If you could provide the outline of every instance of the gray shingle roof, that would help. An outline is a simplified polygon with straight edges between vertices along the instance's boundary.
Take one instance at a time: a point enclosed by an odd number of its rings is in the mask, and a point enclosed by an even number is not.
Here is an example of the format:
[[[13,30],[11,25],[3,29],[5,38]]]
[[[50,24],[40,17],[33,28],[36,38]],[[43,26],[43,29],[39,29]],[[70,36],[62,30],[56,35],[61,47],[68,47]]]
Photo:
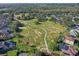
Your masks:
[[[8,27],[8,19],[6,18],[9,18],[5,15],[0,15],[0,37],[3,37],[1,38],[0,39],[7,39],[13,37],[13,34],[9,33],[10,29]]]

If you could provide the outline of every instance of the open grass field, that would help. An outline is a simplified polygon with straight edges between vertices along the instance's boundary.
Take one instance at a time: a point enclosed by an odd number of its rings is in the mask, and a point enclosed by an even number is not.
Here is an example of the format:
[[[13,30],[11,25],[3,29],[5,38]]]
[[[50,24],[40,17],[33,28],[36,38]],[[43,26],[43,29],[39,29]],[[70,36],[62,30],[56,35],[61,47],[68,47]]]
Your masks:
[[[21,27],[22,30],[19,34],[24,37],[18,38],[20,37],[17,37],[13,38],[12,40],[17,42],[17,49],[21,51],[28,51],[29,53],[29,55],[33,55],[34,52],[39,51],[53,51],[51,52],[56,51],[55,47],[56,47],[58,39],[58,38],[60,35],[60,33],[64,33],[62,34],[67,35],[68,33],[67,29],[66,31],[67,27],[62,25],[58,23],[56,23],[49,21],[44,22],[38,25],[37,25],[34,23],[38,20],[36,19],[32,19],[34,20],[26,20],[28,21],[21,20],[17,20],[20,22],[25,25],[23,26],[25,27]]]

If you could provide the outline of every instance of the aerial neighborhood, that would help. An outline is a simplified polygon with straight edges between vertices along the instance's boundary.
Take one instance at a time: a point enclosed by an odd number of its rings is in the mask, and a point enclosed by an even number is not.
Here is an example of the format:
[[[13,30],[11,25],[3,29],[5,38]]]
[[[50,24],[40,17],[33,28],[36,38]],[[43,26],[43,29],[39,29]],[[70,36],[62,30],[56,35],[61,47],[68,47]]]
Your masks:
[[[24,3],[25,4],[0,4],[0,56],[79,56],[79,8],[79,4],[76,4],[76,5],[72,3],[73,4],[40,4],[42,3],[36,4],[31,4],[33,3],[28,4]]]

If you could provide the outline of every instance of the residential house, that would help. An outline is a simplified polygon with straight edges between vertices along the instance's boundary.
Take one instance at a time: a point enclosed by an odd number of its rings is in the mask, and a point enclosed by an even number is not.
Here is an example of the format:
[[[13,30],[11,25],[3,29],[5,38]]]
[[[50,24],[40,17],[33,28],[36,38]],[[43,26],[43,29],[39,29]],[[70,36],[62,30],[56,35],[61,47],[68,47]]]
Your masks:
[[[69,36],[65,36],[63,41],[65,41],[63,42],[71,45],[74,45],[74,43],[76,39],[75,37]]]
[[[0,30],[0,40],[4,40],[14,37],[14,35],[8,32],[6,31],[8,30]]]
[[[63,43],[59,45],[59,49],[63,52],[71,56],[74,56],[78,53],[73,47]]]
[[[0,40],[5,40],[6,38],[6,34],[0,32]]]
[[[60,23],[61,24],[65,23],[64,22],[63,19],[58,16],[54,15],[51,15],[51,16],[54,20],[55,21]]]
[[[12,41],[6,41],[4,44],[9,48],[14,48],[16,45],[16,43]]]
[[[4,52],[8,49],[7,48],[4,44],[4,42],[0,42],[0,52]]]
[[[75,24],[71,27],[78,33],[79,33],[79,24]]]
[[[0,29],[4,27],[7,27],[8,23],[8,21],[7,17],[6,17],[2,15],[1,17],[0,15]]]
[[[15,49],[13,48],[16,47],[16,43],[11,41],[5,41],[7,42],[1,41],[0,44],[0,52],[5,52],[11,49]]]
[[[79,34],[75,31],[77,30],[71,29],[69,33],[70,33],[70,35],[75,37]]]

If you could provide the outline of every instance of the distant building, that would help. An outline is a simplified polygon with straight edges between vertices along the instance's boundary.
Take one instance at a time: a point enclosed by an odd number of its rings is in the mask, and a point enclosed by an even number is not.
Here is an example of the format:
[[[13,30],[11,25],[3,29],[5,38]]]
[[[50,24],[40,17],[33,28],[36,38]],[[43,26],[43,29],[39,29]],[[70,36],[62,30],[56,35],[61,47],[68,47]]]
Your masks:
[[[78,53],[73,47],[63,43],[64,44],[60,44],[59,47],[59,49],[63,52],[71,56],[74,56]]]
[[[74,43],[76,39],[76,38],[70,36],[69,38],[69,36],[65,36],[64,39],[64,43],[71,44],[69,45],[74,45]]]

